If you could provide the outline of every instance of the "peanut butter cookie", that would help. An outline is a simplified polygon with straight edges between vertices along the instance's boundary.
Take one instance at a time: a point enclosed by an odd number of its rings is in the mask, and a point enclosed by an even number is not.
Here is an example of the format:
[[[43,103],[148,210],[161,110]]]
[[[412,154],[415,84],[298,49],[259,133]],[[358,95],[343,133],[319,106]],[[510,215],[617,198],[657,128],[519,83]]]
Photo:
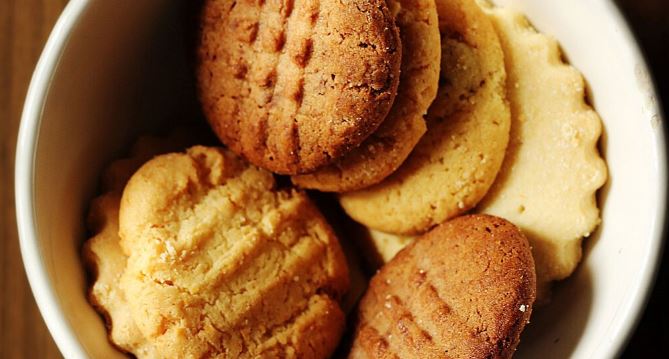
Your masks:
[[[184,153],[173,153],[154,158],[139,169],[125,187],[119,211],[117,246],[122,254],[115,252],[115,265],[108,265],[106,253],[97,253],[99,278],[114,277],[118,283],[114,289],[121,297],[106,298],[104,291],[99,292],[101,303],[113,303],[116,311],[108,311],[113,332],[118,323],[132,323],[131,329],[115,339],[126,340],[115,344],[139,357],[199,357],[206,356],[239,357],[275,356],[320,358],[332,354],[344,327],[344,315],[338,302],[349,285],[346,263],[334,233],[304,193],[288,190],[276,190],[273,177],[270,173],[244,163],[225,150],[196,146]],[[114,234],[114,230],[106,228],[101,232]],[[111,274],[104,268],[122,271]]]
[[[103,194],[93,200],[90,207],[87,220],[87,228],[94,235],[83,245],[82,256],[88,270],[95,279],[89,290],[89,300],[96,310],[103,315],[108,328],[109,340],[121,350],[134,353],[139,357],[156,357],[157,353],[153,343],[146,341],[139,330],[132,315],[128,310],[128,299],[119,286],[119,278],[125,269],[127,258],[120,246],[120,239],[118,233],[118,215],[122,192],[128,180],[139,167],[156,155],[185,149],[199,138],[194,130],[181,129],[165,137],[145,136],[139,138],[132,147],[129,157],[112,162],[103,172],[101,182]]]
[[[388,4],[399,28],[403,54],[398,94],[388,116],[377,130],[358,147],[334,163],[309,174],[292,177],[292,182],[301,187],[332,192],[344,192],[361,189],[379,182],[396,170],[406,158],[426,131],[424,116],[437,93],[441,51],[436,6],[434,0],[387,0]]]
[[[368,290],[360,303],[358,322],[350,358],[510,358],[518,344],[520,335],[531,315],[536,289],[534,265],[528,241],[518,228],[503,219],[485,215],[475,215],[456,218],[437,227],[418,239],[401,251],[373,277]]]
[[[198,72],[199,92],[205,115],[218,137],[233,151],[260,167],[282,174],[306,173],[333,162],[359,145],[383,122],[396,96],[401,58],[401,44],[397,28],[384,0],[308,0],[302,1],[206,0],[202,11]]]

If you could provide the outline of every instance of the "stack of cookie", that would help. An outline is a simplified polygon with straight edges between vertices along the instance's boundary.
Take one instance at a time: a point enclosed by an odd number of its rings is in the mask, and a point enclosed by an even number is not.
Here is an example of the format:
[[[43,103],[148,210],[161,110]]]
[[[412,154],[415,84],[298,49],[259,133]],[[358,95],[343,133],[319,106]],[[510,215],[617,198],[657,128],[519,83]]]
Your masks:
[[[90,294],[92,304],[105,316],[112,344],[138,357],[328,357],[338,350],[354,358],[396,357],[508,358],[513,354],[537,298],[546,299],[550,282],[570,275],[580,258],[580,241],[599,224],[594,192],[605,182],[606,168],[595,147],[601,131],[598,115],[585,103],[582,77],[561,60],[556,42],[535,32],[521,15],[474,0],[204,0],[201,14],[196,72],[201,103],[207,122],[224,147],[198,145],[201,140],[177,136],[140,139],[128,159],[113,162],[103,175],[103,194],[92,202],[88,224],[93,236],[84,246],[84,258],[95,278]],[[322,214],[304,189],[338,193],[324,206],[341,208],[364,228],[360,237],[330,226],[336,223]],[[347,311],[353,307],[350,343],[341,345]],[[379,269],[370,281],[360,272],[359,258]],[[341,245],[352,238],[355,246]],[[275,176],[290,176],[290,183]]]
[[[566,64],[555,40],[536,31],[522,14],[506,9],[492,7],[489,3],[464,0],[437,0],[442,38],[442,63],[439,92],[427,115],[428,130],[409,157],[397,171],[377,185],[339,195],[340,203],[349,215],[369,229],[364,240],[369,256],[377,266],[386,262],[415,237],[443,221],[469,211],[498,215],[519,226],[530,240],[536,262],[538,298],[543,303],[550,301],[550,283],[569,277],[580,261],[582,239],[589,236],[599,224],[599,212],[595,192],[605,184],[607,176],[606,166],[596,146],[602,132],[600,116],[586,103],[584,80],[577,70]]]
[[[206,1],[203,13],[198,73],[202,105],[207,119],[218,136],[227,147],[253,164],[278,174],[291,175],[294,183],[304,188],[341,192],[364,188],[379,182],[396,170],[409,154],[426,130],[423,117],[436,94],[438,83],[440,50],[435,1],[366,0],[338,1],[236,3],[228,1]]]

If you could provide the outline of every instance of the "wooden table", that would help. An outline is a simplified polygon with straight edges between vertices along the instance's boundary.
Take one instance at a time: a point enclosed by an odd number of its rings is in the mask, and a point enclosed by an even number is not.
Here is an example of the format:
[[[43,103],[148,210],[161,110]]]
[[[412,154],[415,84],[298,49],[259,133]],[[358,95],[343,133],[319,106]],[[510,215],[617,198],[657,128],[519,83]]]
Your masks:
[[[27,282],[20,257],[15,220],[13,189],[13,174],[16,137],[24,98],[33,68],[50,31],[67,0],[0,0],[0,292],[0,358],[56,358],[60,356],[38,312]],[[655,74],[660,89],[665,99],[669,99],[669,52],[666,40],[669,36],[669,4],[662,0],[618,0],[619,4],[629,18],[638,34]],[[657,348],[664,348],[669,341],[667,328],[669,324],[667,287],[668,277],[666,259],[658,283],[645,316],[626,353],[632,357],[651,356]],[[665,103],[665,109],[669,109],[669,103]]]
[[[47,330],[37,309],[26,279],[20,256],[15,219],[13,185],[14,159],[17,133],[23,103],[29,81],[39,54],[59,14],[67,2],[66,0],[0,0],[0,292],[0,358],[59,358],[60,355]]]

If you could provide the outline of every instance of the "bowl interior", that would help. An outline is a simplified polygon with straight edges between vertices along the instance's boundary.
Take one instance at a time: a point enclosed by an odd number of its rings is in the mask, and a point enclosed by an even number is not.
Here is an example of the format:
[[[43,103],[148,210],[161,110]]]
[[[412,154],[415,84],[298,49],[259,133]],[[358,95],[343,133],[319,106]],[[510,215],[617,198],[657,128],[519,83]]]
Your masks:
[[[120,356],[108,342],[103,321],[86,301],[86,279],[80,259],[81,246],[86,234],[83,221],[89,201],[96,192],[100,171],[109,161],[120,156],[139,133],[154,132],[178,122],[198,121],[197,103],[190,69],[183,2],[164,0],[141,0],[97,1],[91,0],[78,12],[68,37],[51,51],[63,51],[47,85],[43,104],[27,102],[26,106],[41,106],[41,117],[23,119],[32,122],[37,139],[34,157],[20,155],[33,149],[19,149],[18,161],[31,161],[32,177],[17,180],[32,181],[33,198],[17,192],[17,201],[27,201],[34,217],[35,237],[22,236],[22,241],[33,242],[46,273],[38,272],[28,264],[27,269],[33,288],[41,287],[53,294],[53,298],[37,299],[52,331],[56,327],[47,312],[61,312],[74,337],[72,341],[57,340],[62,351],[71,352],[70,345],[80,345],[80,351],[91,357],[110,357]],[[622,346],[644,300],[658,256],[663,220],[665,173],[662,128],[649,76],[627,31],[612,4],[606,0],[580,1],[505,0],[496,2],[524,11],[538,29],[559,39],[567,58],[584,73],[590,89],[590,100],[605,121],[601,149],[609,165],[610,181],[600,193],[603,225],[585,244],[584,261],[572,277],[557,287],[553,302],[547,307],[537,309],[519,347],[516,358],[610,357]],[[30,219],[19,215],[20,226],[32,225]]]

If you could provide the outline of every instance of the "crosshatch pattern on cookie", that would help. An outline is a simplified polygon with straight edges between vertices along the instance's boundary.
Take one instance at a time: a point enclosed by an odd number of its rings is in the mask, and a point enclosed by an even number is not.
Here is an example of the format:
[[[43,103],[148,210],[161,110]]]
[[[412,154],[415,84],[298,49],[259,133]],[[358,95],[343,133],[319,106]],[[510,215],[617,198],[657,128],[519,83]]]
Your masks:
[[[331,162],[357,146],[381,124],[394,100],[398,84],[401,49],[398,31],[384,1],[284,0],[249,1],[209,0],[205,4],[202,16],[198,76],[201,99],[205,114],[217,134],[226,145],[255,164],[278,173],[289,174],[304,173]]]
[[[519,342],[519,337],[532,312],[536,285],[533,261],[528,240],[513,224],[500,218],[484,215],[461,216],[437,227],[402,250],[372,278],[369,288],[359,305],[359,317],[350,358],[398,357],[403,358],[510,358]]]
[[[272,174],[245,163],[223,149],[196,146],[183,153],[174,153],[154,158],[138,170],[128,184],[117,182],[124,191],[122,200],[118,187],[93,203],[91,229],[96,234],[85,246],[84,255],[96,275],[90,300],[106,318],[114,345],[139,357],[178,357],[222,355],[228,357],[288,356],[309,357],[324,357],[333,351],[344,328],[344,315],[338,302],[348,286],[346,263],[334,233],[320,213],[303,192],[276,189]],[[120,179],[129,177],[128,169],[141,163],[133,158],[112,167],[111,172],[121,171],[128,176],[113,176]]]
[[[407,157],[426,131],[424,116],[437,93],[440,57],[440,41],[436,5],[433,0],[388,0],[387,3],[400,31],[403,55],[398,92],[389,114],[379,128],[358,147],[330,165],[319,169],[313,173],[292,177],[292,182],[301,187],[331,192],[345,192],[361,189],[378,183],[395,171]]]

